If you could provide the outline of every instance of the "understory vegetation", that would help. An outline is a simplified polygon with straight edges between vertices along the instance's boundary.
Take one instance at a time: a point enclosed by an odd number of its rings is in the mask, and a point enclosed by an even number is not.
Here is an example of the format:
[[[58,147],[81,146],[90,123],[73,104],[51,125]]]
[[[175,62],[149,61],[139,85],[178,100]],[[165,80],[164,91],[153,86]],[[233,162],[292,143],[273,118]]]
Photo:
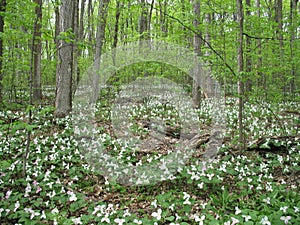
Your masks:
[[[107,224],[128,225],[140,224],[147,225],[300,225],[300,4],[298,0],[86,0],[0,0],[0,225],[103,225]]]
[[[239,151],[237,136],[237,111],[236,98],[227,98],[225,110],[227,118],[226,132],[223,139],[223,143],[216,156],[204,159],[203,154],[207,141],[202,141],[193,151],[185,166],[179,168],[170,179],[148,185],[121,185],[105,176],[101,171],[93,169],[86,160],[84,154],[79,147],[79,140],[74,133],[72,115],[59,119],[53,116],[54,108],[48,105],[26,108],[21,104],[11,104],[4,106],[0,113],[0,224],[174,224],[247,224],[300,224],[300,218],[300,143],[299,139],[300,129],[299,104],[292,102],[269,103],[261,101],[250,101],[245,104],[245,134],[247,138],[245,151]],[[165,133],[164,140],[144,148],[145,151],[128,147],[120,142],[114,135],[111,125],[110,115],[113,104],[104,97],[97,103],[96,122],[99,136],[104,143],[107,151],[110,155],[132,165],[140,165],[159,160],[170,152],[170,143],[176,144],[177,135]],[[169,124],[176,123],[173,108],[156,105],[152,111],[144,105],[134,108],[131,113],[132,128],[135,138],[144,139],[149,131],[143,120],[147,114],[156,117],[168,118]],[[210,104],[209,100],[203,100],[198,114],[199,118],[200,132],[205,132],[211,125]],[[29,110],[33,114],[29,120]]]

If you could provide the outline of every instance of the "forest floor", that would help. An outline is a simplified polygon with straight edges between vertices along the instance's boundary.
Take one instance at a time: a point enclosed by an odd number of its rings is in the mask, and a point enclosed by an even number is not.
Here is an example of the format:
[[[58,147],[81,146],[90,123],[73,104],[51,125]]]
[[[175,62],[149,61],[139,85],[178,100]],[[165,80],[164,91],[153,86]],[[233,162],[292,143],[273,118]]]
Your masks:
[[[174,224],[249,224],[300,224],[300,106],[298,102],[270,103],[255,101],[246,103],[244,111],[245,123],[244,133],[246,138],[244,152],[238,142],[238,107],[233,99],[228,99],[224,111],[226,118],[226,126],[213,130],[213,104],[208,100],[202,101],[201,110],[196,111],[200,129],[196,130],[191,129],[182,135],[182,125],[174,108],[165,104],[153,104],[152,100],[131,107],[125,116],[112,114],[113,104],[105,97],[98,102],[91,125],[85,116],[75,121],[71,116],[64,118],[54,118],[54,107],[44,106],[24,109],[23,104],[11,104],[0,111],[0,224]],[[217,136],[220,129],[224,134],[214,140],[221,140],[217,152],[210,150],[212,137]],[[132,177],[124,175],[126,168],[142,167],[141,171],[130,170]],[[92,129],[83,133],[78,132],[82,126],[92,125]],[[189,151],[176,152],[177,147],[182,145],[187,146]],[[101,142],[101,150],[95,152],[92,148],[97,142]],[[115,169],[115,162],[121,162],[121,169]],[[182,157],[184,164],[179,160],[174,164],[178,157]],[[33,112],[29,121],[29,110]],[[186,154],[190,155],[185,159]]]

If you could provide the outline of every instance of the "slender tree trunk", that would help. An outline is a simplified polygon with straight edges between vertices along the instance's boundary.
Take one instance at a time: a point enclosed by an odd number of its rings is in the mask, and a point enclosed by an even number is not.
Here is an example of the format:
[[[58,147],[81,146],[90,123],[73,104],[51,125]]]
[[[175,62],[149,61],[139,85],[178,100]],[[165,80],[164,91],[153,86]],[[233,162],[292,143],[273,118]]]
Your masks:
[[[115,21],[114,33],[113,40],[113,46],[112,44],[113,52],[113,63],[114,67],[116,63],[115,61],[116,53],[115,55],[116,51],[116,48],[118,44],[118,40],[119,26],[119,21],[121,13],[121,7],[123,7],[123,3],[122,3],[118,1],[117,2],[116,8]],[[116,77],[117,80],[115,81],[120,80],[118,79],[120,78]]]
[[[84,39],[84,20],[85,8],[86,0],[81,0],[80,13],[79,21],[78,36],[78,42],[82,42]],[[76,74],[76,82],[77,86],[80,80],[80,70],[78,66],[77,65]],[[82,57],[84,50],[79,48],[77,48],[77,58],[80,59]]]
[[[130,17],[125,17],[125,21],[123,26],[122,26],[124,29],[122,33],[124,34],[122,35],[121,40],[125,43],[127,43],[127,40],[129,36],[127,30],[131,29],[133,34],[133,30],[134,30],[130,22],[131,21],[131,17],[129,16]],[[126,5],[125,5],[127,9],[130,9],[131,7],[131,3],[129,0]],[[129,14],[128,10],[126,13]]]
[[[4,38],[0,37],[0,103],[2,102],[3,98],[3,87],[2,83],[3,77],[3,59],[2,61],[3,55],[3,39]],[[3,14],[6,10],[6,0],[2,0],[0,4],[0,33],[4,33],[4,14]]]
[[[295,70],[296,70],[295,66],[294,55],[295,42],[296,34],[295,36],[296,30],[295,22],[294,18],[296,14],[297,10],[297,6],[298,0],[290,0],[290,51],[291,69],[291,80],[289,86],[289,92],[292,94],[294,94],[295,88],[295,77],[296,75]]]
[[[220,35],[222,39],[221,39],[223,44],[222,45],[223,57],[225,63],[227,60],[227,52],[226,37],[226,33],[224,24],[225,20],[225,18],[224,11],[220,16],[222,27],[221,25]],[[224,87],[225,93],[225,97],[226,99],[226,94],[231,95],[232,92],[229,84],[229,80],[225,75],[224,77],[223,85]],[[214,14],[212,14],[212,21],[214,21]]]
[[[87,21],[87,25],[88,33],[87,31],[88,37],[88,41],[91,45],[94,44],[94,15],[94,11],[93,0],[89,0],[88,3],[88,8],[87,12],[88,17]],[[93,48],[89,48],[89,55],[92,55],[94,53],[94,49]]]
[[[104,44],[105,35],[105,31],[107,19],[107,10],[109,2],[109,0],[102,0],[99,2],[98,17],[97,33],[96,38],[96,50],[94,67],[93,88],[94,88],[92,97],[91,102],[94,103],[96,102],[98,98],[99,88],[99,78],[100,80],[99,74],[101,57],[103,44]]]
[[[81,42],[83,40],[84,36],[84,18],[85,12],[86,0],[81,0],[80,13],[79,28],[78,34],[78,38]]]
[[[160,1],[158,2],[159,4],[159,15],[160,25],[163,38],[164,37],[166,37],[168,32],[168,26],[166,17],[167,9],[167,1],[165,0],[164,1]]]
[[[245,145],[243,129],[244,129],[243,122],[243,118],[244,90],[244,86],[241,75],[244,69],[243,58],[243,37],[244,27],[243,29],[244,20],[243,5],[242,0],[238,0],[236,1],[237,5],[237,21],[239,25],[238,40],[238,52],[237,56],[238,68],[239,79],[238,84],[238,89],[239,99],[238,97],[239,109],[238,119],[239,127],[239,140],[242,150],[246,149],[245,148]]]
[[[41,74],[41,64],[42,44],[41,36],[42,22],[42,0],[35,0],[36,5],[35,10],[36,19],[35,24],[34,30],[33,57],[33,83],[32,81],[33,89],[33,99],[32,99],[34,103],[40,102],[42,99],[42,95]]]
[[[148,35],[146,32],[147,32],[147,26],[148,28],[147,22],[148,14],[146,2],[145,0],[141,0],[141,4],[142,10],[139,21],[139,27],[140,41],[142,41],[146,39],[147,39]]]
[[[115,22],[114,32],[113,45],[112,47],[115,48],[117,47],[118,41],[119,25],[119,21],[121,13],[121,7],[123,7],[123,4],[121,2],[117,1],[116,9]]]
[[[251,49],[251,40],[249,36],[246,36],[246,60],[245,58],[246,64],[246,70],[247,78],[245,88],[246,101],[247,101],[249,96],[252,91],[252,79],[250,78],[252,70],[252,66]],[[249,20],[251,13],[250,9],[251,5],[251,0],[246,0],[246,12],[247,20]],[[250,31],[251,29],[251,22],[248,22],[246,26],[247,31]]]
[[[275,11],[275,20],[277,24],[276,33],[277,37],[279,41],[279,65],[282,69],[283,66],[282,61],[283,63],[284,57],[284,46],[283,37],[283,33],[282,10],[282,0],[276,0]],[[286,85],[285,75],[283,70],[281,70],[279,74],[277,76],[281,79],[283,86],[283,93],[284,99],[286,94],[287,88],[287,83]]]
[[[198,34],[194,34],[193,43],[195,55],[195,66],[194,70],[193,89],[193,98],[192,100],[194,109],[195,108],[199,108],[201,99],[199,82],[200,70],[199,66],[197,62],[198,62],[197,56],[201,56],[201,44],[202,46],[200,27],[199,29],[200,23],[200,7],[201,1],[199,0],[194,0],[194,17],[193,25]]]
[[[209,48],[211,41],[211,32],[210,28],[212,23],[212,13],[209,12],[205,14],[205,20],[206,26],[204,38],[205,40],[204,48],[205,46],[205,53],[201,53],[209,59],[204,61],[210,66],[208,68],[210,73],[212,74],[212,69],[213,71],[212,64],[212,63],[210,59],[211,51],[210,46]],[[205,91],[203,89],[201,96],[202,97],[207,97],[207,93],[203,92]],[[208,1],[208,4],[210,4],[210,1]],[[224,56],[225,58],[225,53]]]
[[[72,0],[74,1],[73,12],[73,24],[72,24],[74,36],[75,36],[74,41],[72,47],[72,60],[73,58],[72,67],[72,95],[74,96],[76,91],[79,80],[78,67],[78,50],[79,32],[79,0]]]
[[[72,89],[73,55],[73,43],[62,39],[57,40],[58,45],[57,54],[58,60],[56,70],[56,94],[55,105],[56,109],[55,114],[58,117],[63,117],[67,115],[71,111],[72,107]],[[60,8],[58,24],[59,32],[63,32],[67,35],[71,35],[67,33],[74,32],[74,25],[73,21],[74,17],[74,0],[62,0]]]
[[[141,52],[145,45],[149,45],[146,47],[151,47],[149,42],[148,41],[148,40],[150,36],[150,32],[148,29],[150,21],[147,20],[150,18],[148,10],[147,0],[141,0],[141,7],[142,9],[139,20],[139,36],[140,34],[139,43],[139,47]],[[144,77],[146,77],[150,74],[147,71],[143,70],[142,72]],[[147,42],[147,43],[145,42],[146,40]]]
[[[56,47],[58,47],[58,39],[57,39],[59,35],[60,31],[59,25],[60,17],[60,8],[58,4],[59,3],[55,3],[54,7],[55,15],[55,39]]]
[[[206,50],[205,55],[207,56],[211,55],[211,54],[208,44],[210,43],[211,39],[210,29],[209,28],[211,24],[211,13],[206,13],[205,16],[206,27],[205,36],[205,44]]]
[[[155,0],[152,0],[150,7],[150,9],[148,17],[147,30],[149,39],[151,36],[151,24],[153,11],[154,3]]]
[[[257,79],[258,84],[256,85],[261,86],[262,86],[266,94],[267,90],[266,81],[266,79],[265,75],[261,72],[263,60],[262,62],[262,42],[261,38],[258,38],[257,41],[257,53],[258,57],[257,66],[258,73],[257,71],[258,77],[258,81]],[[257,16],[259,19],[261,16],[261,11],[260,6],[261,8],[260,0],[256,0]]]

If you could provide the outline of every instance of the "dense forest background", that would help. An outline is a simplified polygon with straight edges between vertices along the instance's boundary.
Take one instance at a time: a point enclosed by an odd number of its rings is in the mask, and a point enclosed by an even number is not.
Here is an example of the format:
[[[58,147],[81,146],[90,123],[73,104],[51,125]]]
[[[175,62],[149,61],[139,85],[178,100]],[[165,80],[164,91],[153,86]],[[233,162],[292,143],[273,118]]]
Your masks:
[[[213,225],[300,224],[300,40],[300,4],[297,0],[65,0],[0,0],[0,224],[136,224],[171,225],[206,224]],[[165,57],[178,58],[186,53],[192,55],[198,64],[191,61],[193,75],[189,74],[178,65],[167,64],[160,60],[145,61],[137,59],[131,65],[126,64],[126,50],[134,46],[136,53],[146,49],[146,53]],[[138,99],[128,89],[135,91],[139,85],[146,88],[158,81],[165,81],[164,91]],[[118,58],[124,60],[124,66],[112,66],[112,74],[104,85],[98,85],[104,62],[108,55],[114,64]],[[92,101],[81,103],[85,93],[93,90]],[[209,80],[211,86],[206,89],[197,77]],[[185,104],[176,105],[177,94],[184,97]],[[146,47],[150,42],[155,46],[152,52]],[[163,95],[173,91],[171,98],[165,99]],[[214,87],[218,87],[218,95],[212,95]],[[187,124],[182,114],[190,116]],[[92,84],[84,86],[91,77]],[[123,57],[115,56],[119,52]]]
[[[299,51],[299,15],[300,7],[297,0],[291,1],[278,0],[274,1],[192,1],[112,1],[11,1],[7,0],[1,2],[1,38],[0,49],[1,61],[0,65],[1,73],[1,98],[12,101],[18,98],[18,90],[22,90],[26,93],[30,93],[29,88],[31,84],[34,101],[40,101],[47,91],[42,91],[50,87],[58,86],[57,79],[65,68],[61,64],[71,64],[71,70],[68,75],[71,79],[73,88],[89,65],[93,63],[96,57],[122,44],[144,39],[157,39],[181,45],[196,51],[210,67],[213,74],[223,84],[227,94],[237,94],[237,82],[241,81],[245,86],[243,94],[250,95],[269,100],[284,100],[296,97],[299,92],[299,67],[298,63]],[[69,51],[71,55],[64,55],[62,59],[58,58],[62,51]],[[240,64],[238,58],[239,54],[243,57]],[[239,10],[238,3],[242,5]]]

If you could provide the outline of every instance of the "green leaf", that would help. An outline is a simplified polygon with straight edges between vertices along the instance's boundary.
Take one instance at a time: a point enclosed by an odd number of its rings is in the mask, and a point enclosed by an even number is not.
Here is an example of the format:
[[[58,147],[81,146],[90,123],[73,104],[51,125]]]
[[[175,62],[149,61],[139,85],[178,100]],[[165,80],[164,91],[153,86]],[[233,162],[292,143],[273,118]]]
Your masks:
[[[169,216],[171,217],[167,217],[166,220],[172,222],[170,221],[174,221],[175,217],[173,216]]]
[[[210,221],[209,224],[210,225],[219,225],[220,223],[216,220],[212,220],[214,221]]]
[[[0,161],[0,167],[4,169],[9,168],[11,165],[11,161],[9,160],[2,160],[4,161]]]
[[[246,221],[248,222],[245,222],[242,224],[247,225],[254,225],[254,222],[250,221]]]
[[[31,131],[37,127],[37,125],[35,125],[31,124],[33,125],[28,125],[27,123],[26,128],[27,131]]]

